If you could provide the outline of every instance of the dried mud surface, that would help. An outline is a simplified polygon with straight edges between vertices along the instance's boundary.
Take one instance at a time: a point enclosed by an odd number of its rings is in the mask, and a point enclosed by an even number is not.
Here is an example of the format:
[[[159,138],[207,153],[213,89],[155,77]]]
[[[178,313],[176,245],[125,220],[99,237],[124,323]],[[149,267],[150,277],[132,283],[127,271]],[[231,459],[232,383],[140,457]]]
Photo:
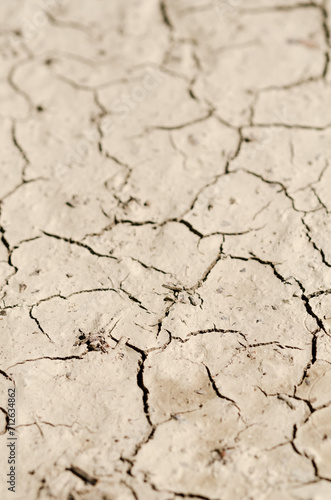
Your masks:
[[[42,10],[38,1],[2,0],[0,8],[0,130],[1,146],[0,169],[0,329],[1,498],[24,500],[318,500],[331,498],[331,84],[330,51],[331,1],[259,0],[140,0],[115,1],[49,0]],[[15,495],[6,489],[7,389],[15,385],[17,391],[18,481]]]

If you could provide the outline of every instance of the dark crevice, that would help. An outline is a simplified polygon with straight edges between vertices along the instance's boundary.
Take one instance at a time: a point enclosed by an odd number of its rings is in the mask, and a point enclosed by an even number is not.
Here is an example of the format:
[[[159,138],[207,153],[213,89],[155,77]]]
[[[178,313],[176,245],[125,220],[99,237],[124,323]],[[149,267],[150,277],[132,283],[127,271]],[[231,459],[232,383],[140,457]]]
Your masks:
[[[315,250],[318,251],[321,257],[322,262],[328,267],[331,268],[331,264],[327,261],[323,249],[319,248],[316,244],[312,239],[311,234],[311,230],[310,228],[304,220],[302,217],[302,222],[306,230],[306,235],[308,239],[308,240],[312,245]]]
[[[251,256],[252,257],[242,257],[238,256],[228,255],[227,256],[235,260],[240,260],[248,262],[249,261],[255,261],[263,265],[267,266],[271,268],[275,276],[284,284],[288,285],[292,285],[293,284],[289,282],[277,271],[276,266],[276,264],[270,261],[265,261],[256,256],[251,252],[249,252]]]
[[[13,121],[11,130],[12,138],[13,143],[19,152],[24,161],[26,165],[30,164],[29,157],[28,159],[27,155],[20,144],[19,143],[16,134],[16,125],[15,121]]]
[[[35,106],[30,97],[27,93],[18,86],[14,80],[14,75],[17,69],[21,66],[32,61],[32,56],[31,58],[30,56],[25,59],[20,61],[12,67],[8,75],[7,80],[10,86],[16,94],[20,95],[26,102],[28,106],[29,114],[31,110],[35,108]]]
[[[295,278],[294,278],[296,282],[301,290],[302,294],[301,297],[304,304],[307,312],[316,322],[320,330],[325,331],[323,332],[327,334],[327,332],[323,323],[323,322],[312,309],[311,305],[310,304],[309,299],[306,294],[303,285]]]
[[[3,434],[7,433],[10,429],[11,430],[15,431],[16,429],[10,426],[9,423],[10,420],[9,419],[8,411],[5,409],[1,407],[0,406],[0,410],[5,416],[6,424],[4,433],[1,434]]]
[[[328,290],[322,290],[315,292],[312,293],[306,296],[310,299],[313,298],[318,297],[325,294],[326,295],[331,294],[331,289],[326,289]]]
[[[90,31],[88,26],[86,26],[74,21],[65,21],[57,19],[57,18],[48,11],[46,12],[45,13],[50,23],[51,24],[55,26],[71,29],[77,30],[89,35]]]
[[[126,224],[134,227],[138,227],[147,225],[151,225],[156,226],[157,224],[157,222],[148,220],[144,221],[134,221],[125,219],[121,220],[118,220],[115,216],[114,221],[114,225],[122,224]]]
[[[131,485],[127,484],[123,479],[121,482],[123,484],[129,489],[133,496],[135,500],[139,500],[139,498],[137,494]]]
[[[9,254],[11,253],[11,249],[9,244],[6,238],[5,237],[5,231],[3,227],[1,225],[0,228],[1,240],[4,245],[6,248]]]
[[[145,269],[151,269],[155,271],[165,275],[169,275],[170,273],[167,272],[154,266],[150,265],[148,265],[145,263],[136,258],[132,257],[130,257],[131,260],[138,263],[139,264]]]
[[[7,379],[8,380],[9,380],[14,383],[14,380],[4,371],[0,369],[0,375],[1,375]]]
[[[175,494],[176,497],[183,498],[189,498],[203,500],[214,500],[210,497],[207,497],[202,495],[196,494],[184,493],[174,492],[170,492],[174,494]]]
[[[296,396],[297,387],[298,387],[302,385],[305,380],[308,376],[308,373],[313,364],[317,361],[317,346],[318,336],[317,336],[320,330],[321,329],[318,329],[313,332],[312,332],[311,353],[311,358],[304,369],[302,377],[298,385],[299,386],[295,386],[294,392],[294,396]],[[310,403],[305,400],[305,402],[310,405],[309,406],[311,411],[312,405],[311,407]]]
[[[330,59],[329,52],[325,52],[325,64],[322,75],[322,78],[325,78],[327,76],[328,72],[329,65],[330,63]]]
[[[99,253],[94,250],[89,246],[79,241],[74,240],[70,238],[62,237],[58,235],[52,234],[45,231],[41,231],[45,236],[53,238],[67,242],[67,243],[81,247],[87,250],[93,255],[99,257],[117,260],[117,258],[111,255],[103,254]]]
[[[135,297],[132,295],[126,290],[122,287],[122,284],[120,284],[120,290],[124,293],[129,297],[129,299],[138,304],[139,307],[145,311],[149,312],[148,311],[148,309],[144,306],[143,305],[140,300]]]
[[[157,125],[148,127],[148,130],[179,130],[204,121],[208,120],[213,114],[213,110],[209,110],[206,115],[197,118],[192,120],[191,121],[176,125],[170,126],[165,126]]]
[[[33,307],[31,307],[31,309],[29,311],[29,315],[31,319],[35,322],[37,326],[39,331],[44,335],[52,342],[53,342],[51,338],[50,337],[47,332],[45,332],[40,323],[38,319],[34,316],[32,310],[33,312]]]
[[[318,3],[312,2],[307,3],[301,2],[297,2],[296,4],[288,5],[284,4],[271,6],[251,8],[252,9],[244,8],[240,9],[240,12],[247,14],[253,14],[273,12],[277,12],[278,11],[283,12],[291,11],[299,9],[309,9],[314,8],[319,9],[320,7]]]
[[[166,0],[160,0],[159,7],[160,5],[160,10],[162,19],[164,23],[168,28],[172,32],[174,28],[169,16],[168,12],[168,8],[166,4]]]
[[[249,170],[243,169],[242,170],[255,177],[260,179],[264,183],[272,185],[276,185],[280,187],[280,189],[290,201],[293,209],[295,211],[300,213],[304,212],[302,210],[298,210],[295,206],[294,200],[289,194],[285,185],[278,181],[273,181],[266,179],[261,175]]]
[[[148,401],[149,389],[145,386],[144,381],[144,375],[145,363],[147,359],[147,354],[141,349],[132,344],[127,341],[125,344],[128,348],[133,350],[141,356],[138,362],[137,383],[138,386],[141,390],[143,394],[142,398],[144,411],[146,418],[149,424],[153,428],[153,432],[156,430],[150,418]],[[120,341],[114,337],[110,334],[109,335],[117,343]]]
[[[4,285],[0,288],[1,291],[4,287],[4,286],[8,285],[10,278],[15,275],[18,271],[18,268],[13,264],[12,259],[12,255],[15,248],[11,248],[9,243],[5,236],[5,230],[1,225],[0,227],[0,241],[2,242],[6,249],[8,253],[7,263],[13,270],[13,274],[5,279]],[[1,298],[4,299],[4,297]]]
[[[214,391],[218,398],[225,400],[229,402],[235,406],[240,414],[240,409],[234,400],[221,394],[218,389],[216,384],[212,376],[209,368],[204,363],[204,365],[206,369],[209,380]]]
[[[59,357],[55,356],[55,357],[50,356],[46,356],[38,358],[29,359],[15,363],[15,364],[8,367],[9,368],[7,369],[12,368],[18,365],[24,364],[28,362],[33,362],[43,360],[54,360],[65,361],[69,360],[76,359],[82,360],[83,358],[81,356],[75,355],[71,355],[73,356]]]
[[[295,394],[291,396],[288,396],[294,399],[294,400],[302,402],[306,404],[309,410],[310,414],[314,413],[315,411],[315,410],[312,405],[310,401],[306,399],[303,399],[299,397]],[[295,387],[295,393],[296,391],[297,387],[296,389]],[[300,383],[299,386],[301,383],[300,381]]]
[[[224,329],[215,327],[211,328],[210,328],[194,331],[195,332],[190,332],[184,340],[179,337],[173,336],[172,337],[173,339],[182,343],[185,343],[189,341],[191,337],[202,335],[209,333],[219,333],[223,334],[227,333],[240,335],[246,343],[247,341],[246,335],[241,332],[237,330],[228,329]]]
[[[192,226],[187,220],[183,219],[179,220],[178,221],[178,222],[186,226],[189,230],[191,232],[195,235],[199,237],[199,238],[203,238],[203,234],[201,233]]]
[[[275,122],[277,123],[255,123],[250,126],[253,128],[268,128],[276,127],[289,129],[308,130],[320,131],[324,131],[330,128],[331,128],[331,123],[324,126],[313,126],[298,124],[294,124]],[[279,88],[274,90],[280,90],[281,92],[282,88]]]
[[[331,45],[331,38],[329,26],[328,21],[328,12],[326,7],[324,6],[326,5],[321,5],[320,8],[322,15],[322,25],[324,33],[326,43],[329,48]]]
[[[225,174],[229,174],[230,172],[230,166],[233,161],[239,156],[244,140],[242,132],[242,127],[240,127],[238,128],[239,138],[238,145],[236,150],[234,153],[227,162],[225,168]]]
[[[312,365],[316,362],[317,358],[317,332],[314,332],[312,340],[311,360],[311,365]]]
[[[275,276],[283,283],[289,285],[293,285],[289,282],[277,271],[276,266],[273,262],[269,261],[265,261],[261,259],[256,256],[251,252],[249,252],[252,257],[252,260],[259,262],[260,264],[269,266],[272,270]]]
[[[144,410],[146,417],[148,423],[153,427],[153,425],[149,414],[149,410],[148,399],[149,391],[147,387],[145,386],[144,381],[144,376],[145,362],[147,358],[147,356],[145,353],[141,352],[141,358],[139,362],[139,369],[137,375],[137,383],[143,394],[143,400]]]
[[[167,308],[162,318],[160,319],[159,320],[155,326],[157,326],[157,332],[156,337],[158,338],[161,332],[163,324],[163,321],[169,316],[172,306],[176,303],[175,299]],[[168,343],[169,345],[169,342]]]
[[[276,346],[277,348],[284,349],[302,350],[304,349],[295,346],[285,345],[280,344],[278,341],[272,341],[268,342],[261,342],[253,344],[248,344],[247,347],[249,348],[253,348],[265,346],[272,345]]]
[[[301,456],[303,456],[302,455],[296,446],[294,442],[296,438],[297,434],[297,425],[295,424],[294,423],[292,435],[292,439],[290,443],[295,453]]]

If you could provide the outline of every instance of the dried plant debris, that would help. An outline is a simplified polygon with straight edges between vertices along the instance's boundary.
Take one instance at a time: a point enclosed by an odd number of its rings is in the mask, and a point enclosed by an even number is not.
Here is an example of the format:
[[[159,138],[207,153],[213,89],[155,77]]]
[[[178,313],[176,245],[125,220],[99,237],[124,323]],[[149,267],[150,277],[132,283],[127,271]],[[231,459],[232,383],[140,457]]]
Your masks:
[[[80,333],[78,339],[74,344],[74,346],[86,345],[88,351],[100,351],[106,354],[109,345],[106,341],[104,336],[100,333],[86,333],[82,332],[79,328]]]

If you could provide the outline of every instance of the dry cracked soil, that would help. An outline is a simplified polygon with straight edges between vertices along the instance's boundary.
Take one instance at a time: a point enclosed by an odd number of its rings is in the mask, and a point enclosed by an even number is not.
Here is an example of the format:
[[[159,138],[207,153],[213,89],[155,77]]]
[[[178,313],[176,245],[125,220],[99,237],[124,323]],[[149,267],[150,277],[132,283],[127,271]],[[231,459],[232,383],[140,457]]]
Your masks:
[[[331,498],[331,71],[331,0],[37,0],[0,0],[0,134],[1,142],[0,165],[0,414],[1,500],[327,500]]]

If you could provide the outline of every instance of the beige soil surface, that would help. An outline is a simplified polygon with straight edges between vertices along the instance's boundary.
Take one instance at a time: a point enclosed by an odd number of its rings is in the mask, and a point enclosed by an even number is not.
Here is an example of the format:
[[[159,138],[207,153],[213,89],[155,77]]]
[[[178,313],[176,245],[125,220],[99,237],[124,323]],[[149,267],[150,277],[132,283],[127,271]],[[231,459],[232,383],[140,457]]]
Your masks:
[[[330,500],[331,494],[331,73],[330,56],[331,0],[284,0],[0,0],[0,143],[0,353],[0,412],[1,500]],[[8,390],[15,388],[16,462],[16,492],[8,491],[7,475],[10,432]]]

